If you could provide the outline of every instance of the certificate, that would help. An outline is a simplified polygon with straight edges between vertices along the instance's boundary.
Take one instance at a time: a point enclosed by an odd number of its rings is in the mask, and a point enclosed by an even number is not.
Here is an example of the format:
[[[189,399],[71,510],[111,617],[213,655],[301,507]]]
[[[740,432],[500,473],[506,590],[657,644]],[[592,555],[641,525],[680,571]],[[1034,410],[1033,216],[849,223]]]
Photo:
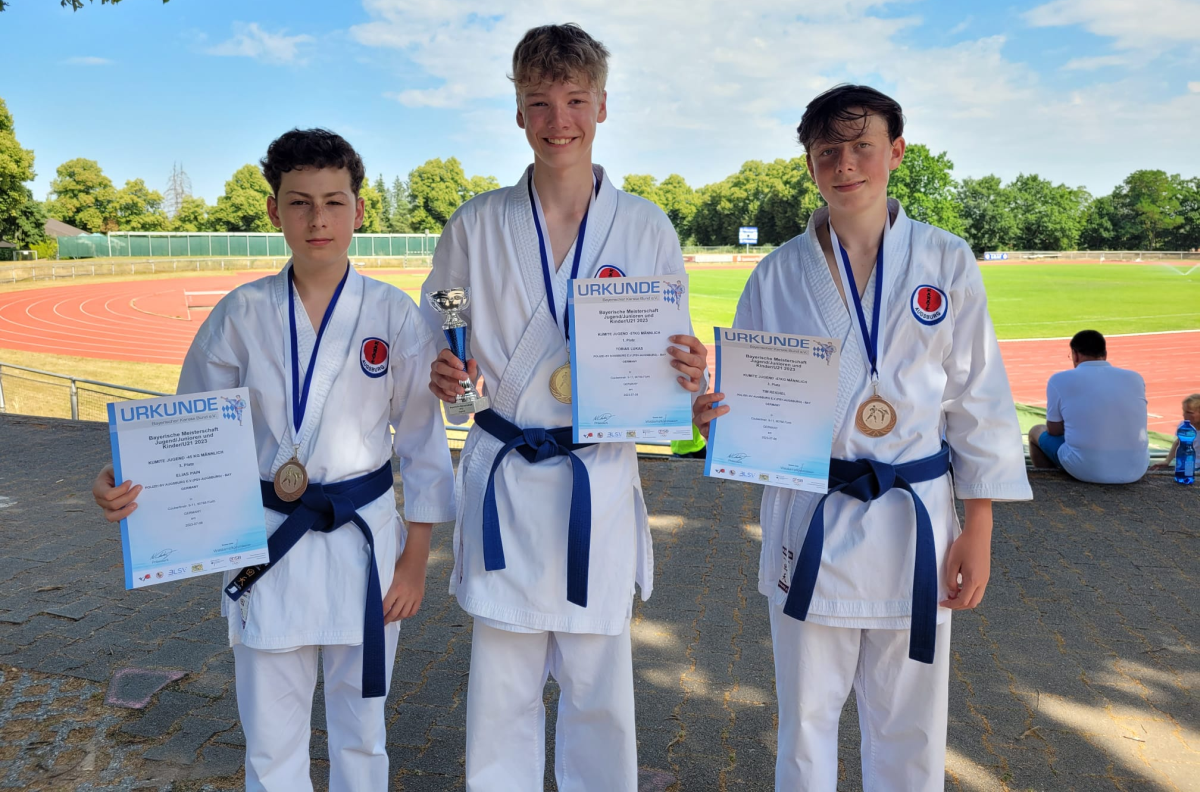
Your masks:
[[[269,559],[248,388],[241,388],[108,404],[108,413],[115,481],[129,480],[144,488],[137,498],[138,508],[120,523],[126,588],[131,589],[265,562]]]
[[[728,413],[713,420],[710,426],[705,474],[717,478],[732,479],[820,493],[827,493],[827,487],[840,363],[840,343],[833,339],[721,328],[716,328],[716,391],[726,395],[722,403],[730,408]]]
[[[687,275],[664,277],[633,277],[571,280],[569,295],[571,378],[574,442],[621,442],[641,440],[690,440],[692,436],[691,404],[693,396],[677,382],[678,371],[670,365],[673,359],[667,352],[671,335],[691,335],[687,296]]]

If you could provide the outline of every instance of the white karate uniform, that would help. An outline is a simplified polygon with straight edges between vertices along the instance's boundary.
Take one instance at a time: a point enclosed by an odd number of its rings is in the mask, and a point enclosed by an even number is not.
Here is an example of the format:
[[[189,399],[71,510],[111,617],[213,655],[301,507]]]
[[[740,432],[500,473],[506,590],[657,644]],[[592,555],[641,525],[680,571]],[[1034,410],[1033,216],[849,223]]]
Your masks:
[[[567,456],[532,465],[514,451],[503,459],[495,475],[496,502],[506,562],[505,570],[485,571],[482,542],[484,492],[493,461],[502,443],[476,426],[471,428],[459,461],[454,573],[449,588],[466,611],[489,627],[508,632],[507,640],[482,640],[476,627],[471,667],[509,667],[535,655],[548,661],[547,643],[570,641],[563,634],[600,635],[627,648],[601,651],[593,640],[587,656],[628,654],[628,633],[635,582],[646,599],[652,590],[653,556],[634,443],[600,443],[576,452],[587,468],[591,484],[592,528],[587,608],[566,601],[567,529],[573,470]],[[549,255],[558,323],[550,315],[526,171],[516,186],[485,193],[462,205],[443,230],[423,292],[468,285],[471,302],[464,312],[473,352],[493,410],[523,429],[571,426],[571,406],[557,401],[548,389],[551,372],[568,361],[563,327],[574,244],[556,273]],[[623,670],[628,658],[616,664],[591,664],[563,649],[560,666],[541,665],[522,677],[524,686],[482,691],[485,676],[472,673],[467,722],[467,790],[530,789],[519,782],[501,783],[500,778],[541,778],[541,736],[530,720],[518,731],[515,720],[538,717],[526,705],[540,698],[545,666],[563,683],[573,664],[582,663],[597,677],[587,682],[608,689],[610,696],[588,703],[604,711],[593,714],[623,726],[581,739],[572,734],[572,720],[560,705],[558,751],[566,760],[556,762],[560,788],[602,789],[608,792],[636,789],[636,755],[628,735],[633,734],[633,678]],[[629,277],[683,273],[682,257],[675,231],[662,211],[649,201],[617,190],[600,167],[594,169],[600,188],[589,209],[579,278],[594,277],[603,267],[614,266]],[[621,771],[622,782],[600,784],[577,774],[592,756]],[[528,734],[528,746],[503,753],[488,749],[498,729]],[[424,300],[421,309],[432,327],[440,328],[444,318]]]
[[[948,232],[907,218],[896,200],[888,201],[893,221],[883,240],[883,303],[877,361],[879,395],[894,405],[897,421],[890,434],[874,439],[856,429],[855,411],[873,393],[870,369],[854,310],[839,294],[814,229],[829,222],[827,207],[814,212],[806,231],[763,259],[751,276],[740,299],[734,325],[738,328],[837,338],[843,343],[831,456],[847,460],[867,458],[891,464],[911,462],[937,454],[944,438],[949,445],[953,476],[912,484],[931,516],[936,550],[939,602],[947,596],[944,578],[946,552],[960,530],[953,499],[1030,500],[1019,426],[987,306],[980,272],[968,244]],[[921,746],[891,740],[886,731],[875,731],[873,756],[902,750],[910,765],[930,768],[927,779],[895,784],[878,768],[896,764],[891,759],[863,767],[865,789],[941,789],[946,708],[928,705],[945,699],[949,610],[939,607],[936,657],[932,667],[907,659],[917,521],[911,496],[897,489],[868,504],[842,494],[830,496],[824,508],[825,537],[819,573],[805,626],[797,628],[781,611],[819,495],[765,486],[760,515],[763,537],[758,586],[772,607],[780,714],[777,789],[831,789],[836,772],[836,742],[807,740],[794,737],[831,717],[834,725],[846,694],[842,687],[832,701],[825,686],[861,665],[866,678],[918,679],[903,697],[894,689],[884,701],[876,685],[859,690],[859,706],[873,729],[882,719],[912,717],[928,738]],[[800,632],[809,640],[849,641],[835,632],[803,629],[814,624],[862,631],[837,662],[849,665],[833,669],[804,660],[814,654],[834,663],[835,652],[801,647]],[[869,323],[873,311],[875,270],[862,292],[863,311]],[[936,311],[916,302],[927,286],[941,291]],[[886,638],[887,632],[903,651],[858,649],[858,644],[880,646]]]
[[[427,386],[428,360],[437,353],[434,338],[410,297],[391,285],[363,277],[352,266],[320,343],[301,429],[293,432],[287,266],[279,273],[239,287],[221,300],[196,335],[180,372],[179,394],[245,386],[249,389],[260,477],[268,481],[296,449],[311,481],[331,484],[372,473],[397,454],[405,486],[405,519],[433,523],[448,521],[454,514],[452,467],[439,407]],[[310,531],[235,604],[221,593],[222,613],[228,617],[230,642],[235,648],[239,710],[247,741],[247,790],[311,790],[308,774],[308,718],[315,681],[316,646],[325,647],[325,693],[330,736],[331,790],[387,789],[384,698],[361,699],[363,616],[367,585],[368,546],[359,528],[350,523],[328,533]],[[405,523],[397,515],[394,494],[389,492],[357,510],[372,530],[382,593],[387,593],[406,535]],[[303,382],[317,335],[297,294],[295,301],[299,379]],[[389,683],[399,624],[385,627],[386,666]],[[387,370],[379,371],[377,345],[367,357],[362,347],[370,340],[387,344]],[[265,509],[268,536],[285,521],[285,515]]]

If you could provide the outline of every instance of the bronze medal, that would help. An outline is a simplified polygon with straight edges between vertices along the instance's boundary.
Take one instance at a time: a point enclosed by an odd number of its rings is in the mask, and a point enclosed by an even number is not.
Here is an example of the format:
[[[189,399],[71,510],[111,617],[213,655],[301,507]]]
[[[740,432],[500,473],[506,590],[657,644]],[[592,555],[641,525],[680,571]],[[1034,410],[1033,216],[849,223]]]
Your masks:
[[[863,402],[858,409],[856,416],[856,427],[864,434],[873,438],[885,436],[893,430],[897,421],[895,408],[887,401],[877,394],[875,394]]]
[[[549,381],[549,388],[551,393],[560,403],[569,404],[572,402],[571,380],[571,364],[569,362],[554,370]]]
[[[307,489],[308,477],[305,467],[294,455],[277,470],[274,479],[274,492],[284,502],[292,502],[299,499]]]

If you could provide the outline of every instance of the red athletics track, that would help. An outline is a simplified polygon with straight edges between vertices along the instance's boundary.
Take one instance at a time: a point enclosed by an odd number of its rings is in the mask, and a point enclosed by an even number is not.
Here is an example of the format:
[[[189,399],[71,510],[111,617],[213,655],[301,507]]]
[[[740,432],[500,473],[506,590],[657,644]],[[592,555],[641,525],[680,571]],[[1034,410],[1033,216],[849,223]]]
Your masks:
[[[180,364],[207,311],[193,307],[189,313],[184,292],[221,292],[263,276],[258,273],[235,275],[61,286],[0,294],[0,358],[3,348],[84,357],[158,363]],[[1109,337],[1109,359],[1116,365],[1140,371],[1147,383],[1151,430],[1172,434],[1180,419],[1180,402],[1185,395],[1200,391],[1200,378],[1194,362],[1200,359],[1200,331]],[[1045,382],[1050,375],[1069,366],[1067,339],[1001,341],[1001,348],[1016,401],[1032,405],[1045,405]],[[191,304],[212,305],[214,297],[195,299]]]

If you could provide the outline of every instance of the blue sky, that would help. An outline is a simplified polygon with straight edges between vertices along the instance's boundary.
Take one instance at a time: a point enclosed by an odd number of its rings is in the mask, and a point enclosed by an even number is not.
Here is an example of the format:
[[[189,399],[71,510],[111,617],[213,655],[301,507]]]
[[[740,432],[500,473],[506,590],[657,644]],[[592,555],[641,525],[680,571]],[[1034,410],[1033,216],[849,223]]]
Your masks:
[[[170,0],[125,0],[118,7],[91,5],[74,14],[51,0],[13,0],[0,19],[5,48],[0,91],[15,119],[18,138],[37,157],[34,193],[44,199],[57,165],[73,157],[95,158],[118,186],[140,176],[154,189],[164,190],[173,162],[183,163],[196,193],[213,202],[236,167],[260,158],[271,138],[292,126],[327,126],[345,135],[361,151],[370,177],[403,175],[428,158],[457,156],[468,172],[514,182],[529,159],[523,134],[514,124],[512,90],[506,78],[513,47],[526,28],[548,22],[577,21],[611,49],[608,120],[600,129],[594,156],[618,178],[628,173],[681,174],[695,186],[722,179],[746,160],[798,156],[793,132],[808,98],[839,81],[868,82],[896,96],[908,116],[907,140],[949,152],[958,178],[995,173],[1007,180],[1024,171],[1105,194],[1132,170],[1146,167],[1200,176],[1200,0],[1058,0],[1004,4],[939,0],[808,2],[769,0],[576,0],[568,14],[558,2],[489,0]]]

